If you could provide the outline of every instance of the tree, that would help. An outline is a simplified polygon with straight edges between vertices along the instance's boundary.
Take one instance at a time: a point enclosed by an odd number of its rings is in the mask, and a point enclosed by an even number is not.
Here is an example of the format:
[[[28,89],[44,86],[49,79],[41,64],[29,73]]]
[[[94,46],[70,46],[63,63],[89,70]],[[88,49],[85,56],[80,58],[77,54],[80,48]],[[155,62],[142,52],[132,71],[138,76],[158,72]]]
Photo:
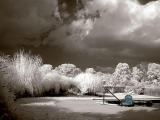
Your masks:
[[[140,94],[140,93],[143,89],[142,83],[144,76],[144,74],[142,70],[136,66],[132,68],[131,79],[130,84],[131,86],[126,87],[125,90],[127,92],[133,93],[137,93]]]
[[[148,72],[147,73],[149,80],[160,79],[160,65],[155,63],[152,63],[148,64]]]
[[[101,76],[102,80],[105,81],[105,85],[108,86],[114,86],[115,84],[114,83],[113,74],[107,73],[102,75]]]
[[[132,70],[132,74],[131,72],[132,76],[131,80],[133,83],[140,82],[143,80],[143,74],[144,76],[143,72],[144,71],[142,71],[137,67],[133,67]]]
[[[84,71],[87,73],[90,73],[95,74],[97,72],[92,68],[88,68]]]
[[[80,68],[78,68],[73,64],[63,64],[59,65],[59,66],[55,68],[55,72],[56,70],[59,74],[70,77],[74,77],[80,73],[81,73],[81,72]]]
[[[50,72],[52,72],[53,68],[52,65],[48,64],[45,64],[40,67],[40,72],[45,75],[46,74]]]
[[[123,86],[128,85],[130,81],[131,77],[131,72],[128,64],[126,63],[119,63],[116,67],[115,72],[113,74],[113,78],[114,86],[119,86],[117,85]]]
[[[145,62],[142,63],[137,65],[136,67],[143,73],[143,77],[141,78],[141,82],[147,82],[148,80],[147,73],[148,67],[148,63],[143,63]]]
[[[148,65],[148,72],[147,73],[149,81],[156,85],[160,85],[160,65],[155,63],[151,63],[149,64]]]

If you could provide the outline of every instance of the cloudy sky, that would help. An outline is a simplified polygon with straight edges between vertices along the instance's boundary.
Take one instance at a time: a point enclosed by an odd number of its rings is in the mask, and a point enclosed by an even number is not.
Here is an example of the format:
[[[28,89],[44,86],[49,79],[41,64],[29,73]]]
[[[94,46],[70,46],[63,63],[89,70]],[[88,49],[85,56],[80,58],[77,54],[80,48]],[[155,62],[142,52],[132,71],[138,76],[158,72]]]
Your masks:
[[[56,66],[63,63],[72,63],[82,68],[100,66],[107,67],[113,67],[120,62],[126,62],[133,66],[142,62],[159,62],[160,58],[160,14],[160,1],[156,0],[0,0],[0,51],[10,54],[22,48],[27,50],[31,50],[33,54],[40,54],[45,62]]]

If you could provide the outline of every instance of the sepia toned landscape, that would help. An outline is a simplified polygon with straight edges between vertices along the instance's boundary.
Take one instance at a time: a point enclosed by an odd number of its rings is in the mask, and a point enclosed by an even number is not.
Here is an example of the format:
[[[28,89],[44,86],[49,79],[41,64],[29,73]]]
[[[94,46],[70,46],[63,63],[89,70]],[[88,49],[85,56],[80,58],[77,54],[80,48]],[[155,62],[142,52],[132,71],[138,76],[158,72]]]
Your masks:
[[[158,0],[44,0],[1,0],[0,3],[0,120],[140,120],[160,120],[160,115],[160,49],[160,21],[160,1]]]

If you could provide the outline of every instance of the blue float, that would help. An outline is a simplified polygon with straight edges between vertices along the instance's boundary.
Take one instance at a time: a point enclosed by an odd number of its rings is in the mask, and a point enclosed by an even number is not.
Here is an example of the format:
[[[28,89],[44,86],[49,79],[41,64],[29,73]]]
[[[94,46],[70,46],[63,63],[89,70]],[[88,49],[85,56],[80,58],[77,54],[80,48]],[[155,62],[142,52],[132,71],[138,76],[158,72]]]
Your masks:
[[[131,95],[127,95],[126,94],[125,99],[122,100],[120,104],[122,106],[129,106],[127,107],[131,106],[134,106],[134,102],[132,96]]]

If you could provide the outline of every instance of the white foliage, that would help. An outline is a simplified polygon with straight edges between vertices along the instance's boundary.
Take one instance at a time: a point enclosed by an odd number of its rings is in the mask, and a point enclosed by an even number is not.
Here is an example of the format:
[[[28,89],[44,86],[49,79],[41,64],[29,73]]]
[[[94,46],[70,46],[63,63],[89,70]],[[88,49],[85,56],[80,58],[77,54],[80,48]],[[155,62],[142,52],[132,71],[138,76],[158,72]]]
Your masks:
[[[97,72],[93,69],[95,68],[88,68],[85,70],[86,73],[90,73],[95,74]]]
[[[59,74],[70,77],[74,77],[75,76],[81,72],[82,71],[73,64],[63,64],[61,65],[60,65],[54,69],[59,73]]]
[[[58,73],[57,71],[53,70],[52,65],[50,65],[46,64],[42,65],[42,59],[38,56],[33,56],[30,54],[23,52],[25,51],[21,51],[14,54],[13,58],[4,59],[6,58],[1,59],[1,62],[3,62],[3,65],[8,66],[3,69],[7,74],[4,74],[3,77],[8,85],[12,88],[13,92],[14,92],[19,96],[26,94],[26,93],[34,96],[41,95],[46,92],[51,91],[49,90],[54,90],[55,93],[58,94],[62,91],[66,91],[72,87],[76,86],[75,83],[72,78],[67,77]],[[74,73],[77,69],[75,66],[71,66],[71,75],[73,75],[72,72]]]
[[[120,86],[124,86],[129,83],[131,75],[131,72],[128,64],[126,63],[119,63],[116,67],[115,72],[113,74],[114,80],[114,84],[115,86],[119,86],[120,84]]]
[[[5,64],[7,67],[3,70],[7,73],[4,77],[10,86],[16,93],[21,94],[25,93],[26,91],[31,94],[33,94],[34,88],[36,92],[40,91],[37,89],[39,89],[38,82],[35,82],[40,79],[39,72],[39,67],[41,66],[42,62],[41,58],[38,56],[33,56],[24,52],[25,51],[21,51],[14,54],[13,58],[10,58],[10,60],[6,61]],[[36,83],[38,84],[35,84]]]
[[[139,82],[143,81],[144,77],[143,78],[144,74],[143,71],[142,71],[138,68],[137,67],[133,67],[132,70],[131,76],[132,75],[130,83],[133,85],[135,85],[139,84]]]
[[[99,78],[100,77],[95,74],[89,73],[82,73],[80,74],[75,77],[75,81],[78,83],[78,87],[83,94],[88,93],[94,93],[101,90],[102,86],[102,80]]]
[[[17,95],[23,95],[27,93],[34,96],[38,95],[40,96],[48,92],[52,92],[56,94],[60,94],[69,90],[73,88],[79,89],[83,94],[87,93],[92,94],[102,91],[103,80],[107,86],[133,86],[133,88],[128,87],[126,90],[128,91],[132,91],[136,92],[141,90],[145,86],[160,86],[160,65],[155,63],[148,64],[148,73],[147,70],[142,68],[145,66],[141,65],[138,67],[133,67],[131,72],[128,63],[119,63],[116,67],[115,72],[112,74],[107,73],[97,72],[92,68],[88,68],[82,73],[80,69],[73,64],[64,64],[60,65],[53,70],[52,65],[46,64],[42,65],[42,59],[38,56],[34,56],[23,51],[21,51],[14,54],[13,57],[0,57],[1,66],[6,74],[1,74],[4,82],[7,87],[12,89]],[[150,81],[144,80],[148,74]],[[1,69],[0,68],[0,73],[3,73]]]
[[[156,79],[160,80],[160,65],[155,63],[151,63],[149,64],[148,65],[148,72],[147,73],[148,77],[151,81],[155,79]]]
[[[148,64],[148,73],[147,71],[148,78],[152,85],[153,86],[160,86],[160,65],[155,63],[152,63]]]
[[[42,74],[46,74],[52,71],[53,69],[52,65],[48,64],[45,64],[40,67],[40,71]]]
[[[113,75],[108,73],[109,74],[104,74],[103,77],[105,81],[105,85],[108,86],[114,86],[115,85],[114,80],[114,79]]]
[[[51,90],[54,90],[55,94],[59,94],[61,91],[59,90],[66,91],[72,87],[74,87],[75,83],[76,84],[73,80],[74,79],[64,76],[63,76],[59,74],[55,71],[54,71],[47,73],[44,77],[42,82],[41,82],[43,90],[43,92],[47,92]]]

